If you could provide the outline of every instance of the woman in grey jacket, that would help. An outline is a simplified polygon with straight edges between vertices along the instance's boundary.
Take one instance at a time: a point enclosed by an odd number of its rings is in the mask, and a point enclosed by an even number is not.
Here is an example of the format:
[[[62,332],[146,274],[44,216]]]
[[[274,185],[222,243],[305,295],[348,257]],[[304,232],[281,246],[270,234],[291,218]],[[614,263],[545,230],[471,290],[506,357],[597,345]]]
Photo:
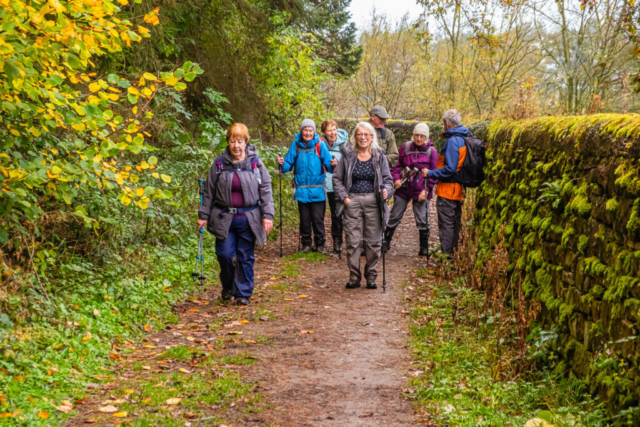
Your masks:
[[[205,227],[216,237],[215,249],[220,266],[220,279],[223,287],[221,296],[224,301],[233,298],[240,305],[248,305],[254,289],[254,248],[256,240],[260,246],[266,242],[266,235],[272,230],[274,211],[270,176],[262,161],[258,158],[255,146],[248,144],[249,138],[248,128],[243,124],[236,123],[229,128],[226,136],[228,146],[221,155],[216,158],[210,169],[204,191],[203,203],[199,209],[198,229]]]
[[[387,159],[378,144],[375,130],[368,122],[360,122],[353,131],[349,144],[345,149],[332,178],[334,191],[340,201],[339,213],[344,208],[343,224],[346,238],[347,260],[350,272],[349,282],[345,285],[348,289],[359,288],[362,277],[360,267],[361,245],[363,241],[366,254],[366,262],[364,274],[367,289],[376,289],[377,267],[381,255],[382,235],[382,223],[387,223],[389,212],[386,202],[393,194],[394,188]],[[381,218],[381,204],[383,213]]]

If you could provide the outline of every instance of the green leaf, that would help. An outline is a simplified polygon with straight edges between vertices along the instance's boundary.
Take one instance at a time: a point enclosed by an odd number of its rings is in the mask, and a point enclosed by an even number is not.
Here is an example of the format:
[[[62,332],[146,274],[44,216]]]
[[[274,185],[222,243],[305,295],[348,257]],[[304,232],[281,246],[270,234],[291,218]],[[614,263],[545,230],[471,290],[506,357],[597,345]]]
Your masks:
[[[184,79],[185,81],[190,82],[194,80],[196,76],[196,73],[194,72],[190,72],[186,74],[185,73]]]
[[[194,64],[190,61],[188,61],[184,63],[183,68],[184,72],[189,72],[191,69],[193,65]]]
[[[3,101],[2,104],[5,110],[6,110],[13,113],[14,112],[16,111],[16,107],[11,103],[7,101]]]
[[[198,75],[202,74],[204,71],[197,63],[194,67],[193,71]]]
[[[46,81],[47,81],[47,83],[53,86],[57,86],[63,83],[64,79],[61,76],[57,75],[51,75]]]
[[[102,115],[102,112],[97,106],[89,104],[85,106],[84,105],[84,110],[87,115],[94,115],[92,116]]]
[[[176,91],[181,91],[187,88],[186,84],[184,82],[178,82],[174,87]]]
[[[21,77],[20,76],[20,70],[14,65],[9,62],[5,62],[3,71],[7,76],[10,80]]]
[[[107,78],[108,83],[117,84],[119,81],[120,80],[118,75],[114,74],[109,74]]]
[[[185,72],[185,70],[181,69],[177,69],[173,74],[176,78],[181,79],[183,76]]]
[[[147,161],[148,163],[153,165],[157,164],[157,160],[158,161],[156,156],[151,156]]]
[[[130,93],[128,95],[128,99],[131,104],[136,104],[138,99],[136,96]]]
[[[72,69],[78,69],[83,68],[79,58],[76,55],[69,53],[67,58],[67,62]]]
[[[125,89],[131,86],[131,83],[127,80],[119,80],[117,83],[118,86]]]

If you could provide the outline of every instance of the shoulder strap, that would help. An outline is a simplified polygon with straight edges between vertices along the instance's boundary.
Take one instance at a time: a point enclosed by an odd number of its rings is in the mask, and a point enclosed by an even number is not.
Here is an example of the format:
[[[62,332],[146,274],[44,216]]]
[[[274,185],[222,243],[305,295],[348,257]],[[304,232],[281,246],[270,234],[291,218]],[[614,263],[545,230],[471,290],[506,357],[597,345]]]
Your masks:
[[[405,155],[410,152],[410,148],[412,141],[407,141],[403,146],[404,155]]]
[[[380,129],[382,142],[386,144],[386,128],[384,127]]]

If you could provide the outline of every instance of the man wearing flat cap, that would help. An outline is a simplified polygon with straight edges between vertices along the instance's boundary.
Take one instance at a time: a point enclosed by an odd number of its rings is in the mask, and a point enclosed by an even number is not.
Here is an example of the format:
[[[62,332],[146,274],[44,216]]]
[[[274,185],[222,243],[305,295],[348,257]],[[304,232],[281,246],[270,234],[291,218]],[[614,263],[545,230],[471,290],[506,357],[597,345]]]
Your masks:
[[[391,168],[395,167],[398,161],[399,156],[394,134],[391,130],[386,128],[385,125],[387,121],[390,117],[385,108],[381,106],[375,106],[371,109],[369,122],[376,130],[379,146],[385,150],[385,154],[388,160],[389,166]]]

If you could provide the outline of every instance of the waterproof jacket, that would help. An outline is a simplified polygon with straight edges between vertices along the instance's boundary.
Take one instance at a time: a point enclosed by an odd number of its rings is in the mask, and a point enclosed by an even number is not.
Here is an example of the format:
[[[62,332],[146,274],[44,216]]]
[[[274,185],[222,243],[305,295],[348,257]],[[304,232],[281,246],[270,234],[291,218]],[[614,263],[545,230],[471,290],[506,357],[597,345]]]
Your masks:
[[[426,197],[428,200],[432,199],[433,188],[436,183],[436,179],[427,179],[425,188],[425,180],[421,172],[424,167],[430,170],[437,168],[438,156],[437,150],[433,146],[433,142],[430,138],[423,146],[417,146],[412,140],[399,147],[399,158],[397,166],[391,169],[391,173],[394,181],[401,180],[403,171],[407,166],[411,170],[417,168],[419,172],[407,179],[403,186],[396,190],[396,195],[405,199],[418,200],[421,192],[426,189]]]
[[[245,160],[234,163],[227,146],[222,155],[222,168],[245,169],[238,172],[220,172],[220,166],[215,163],[211,166],[204,189],[203,202],[198,211],[199,219],[207,219],[207,230],[217,238],[226,240],[233,217],[232,213],[223,212],[226,207],[232,207],[232,183],[234,174],[238,175],[241,183],[245,207],[257,206],[256,208],[245,212],[250,227],[260,246],[266,242],[266,233],[263,227],[262,219],[273,220],[274,212],[271,183],[271,178],[262,161],[258,158],[255,146],[247,143]],[[254,168],[252,161],[256,163]]]
[[[465,127],[461,125],[443,132],[443,137],[447,138],[440,153],[436,170],[429,170],[427,178],[438,180],[436,191],[436,196],[451,200],[461,200],[463,195],[463,189],[462,185],[454,182],[456,172],[463,166],[466,155],[466,147],[465,140],[470,137],[470,131]]]
[[[398,159],[398,150],[394,133],[389,129],[385,127],[385,137],[383,141],[382,134],[382,129],[374,128],[376,132],[379,146],[383,149],[386,157],[387,157],[389,166],[391,168],[396,166]]]
[[[291,145],[289,151],[285,157],[282,167],[282,173],[286,173],[293,169],[294,171],[294,184],[296,188],[294,196],[294,199],[304,203],[317,202],[325,200],[325,191],[326,171],[333,172],[333,168],[331,164],[332,157],[328,150],[326,145],[321,141],[319,135],[315,134],[313,139],[307,143],[302,138],[302,134],[297,134],[294,141]],[[315,145],[320,144],[320,156],[318,156]]]
[[[339,216],[344,209],[343,200],[349,197],[349,193],[352,185],[352,173],[356,163],[357,157],[357,152],[353,149],[347,146],[343,151],[343,155],[337,166],[332,178],[333,182],[334,191],[337,197],[337,204],[336,210]],[[387,159],[384,154],[384,150],[380,148],[372,152],[374,170],[375,172],[374,189],[378,190],[383,184],[388,193],[388,200],[392,197],[394,192],[393,181],[389,168]],[[387,203],[382,203],[384,213],[383,218],[384,224],[387,224],[389,217],[389,211]],[[381,195],[378,193],[378,201],[381,202]]]
[[[330,154],[339,161],[342,156],[341,150],[346,146],[348,139],[348,133],[342,129],[337,129],[337,139],[331,148],[325,138],[321,138],[325,143]],[[333,192],[332,173],[327,170],[326,177],[325,188],[327,192]]]

